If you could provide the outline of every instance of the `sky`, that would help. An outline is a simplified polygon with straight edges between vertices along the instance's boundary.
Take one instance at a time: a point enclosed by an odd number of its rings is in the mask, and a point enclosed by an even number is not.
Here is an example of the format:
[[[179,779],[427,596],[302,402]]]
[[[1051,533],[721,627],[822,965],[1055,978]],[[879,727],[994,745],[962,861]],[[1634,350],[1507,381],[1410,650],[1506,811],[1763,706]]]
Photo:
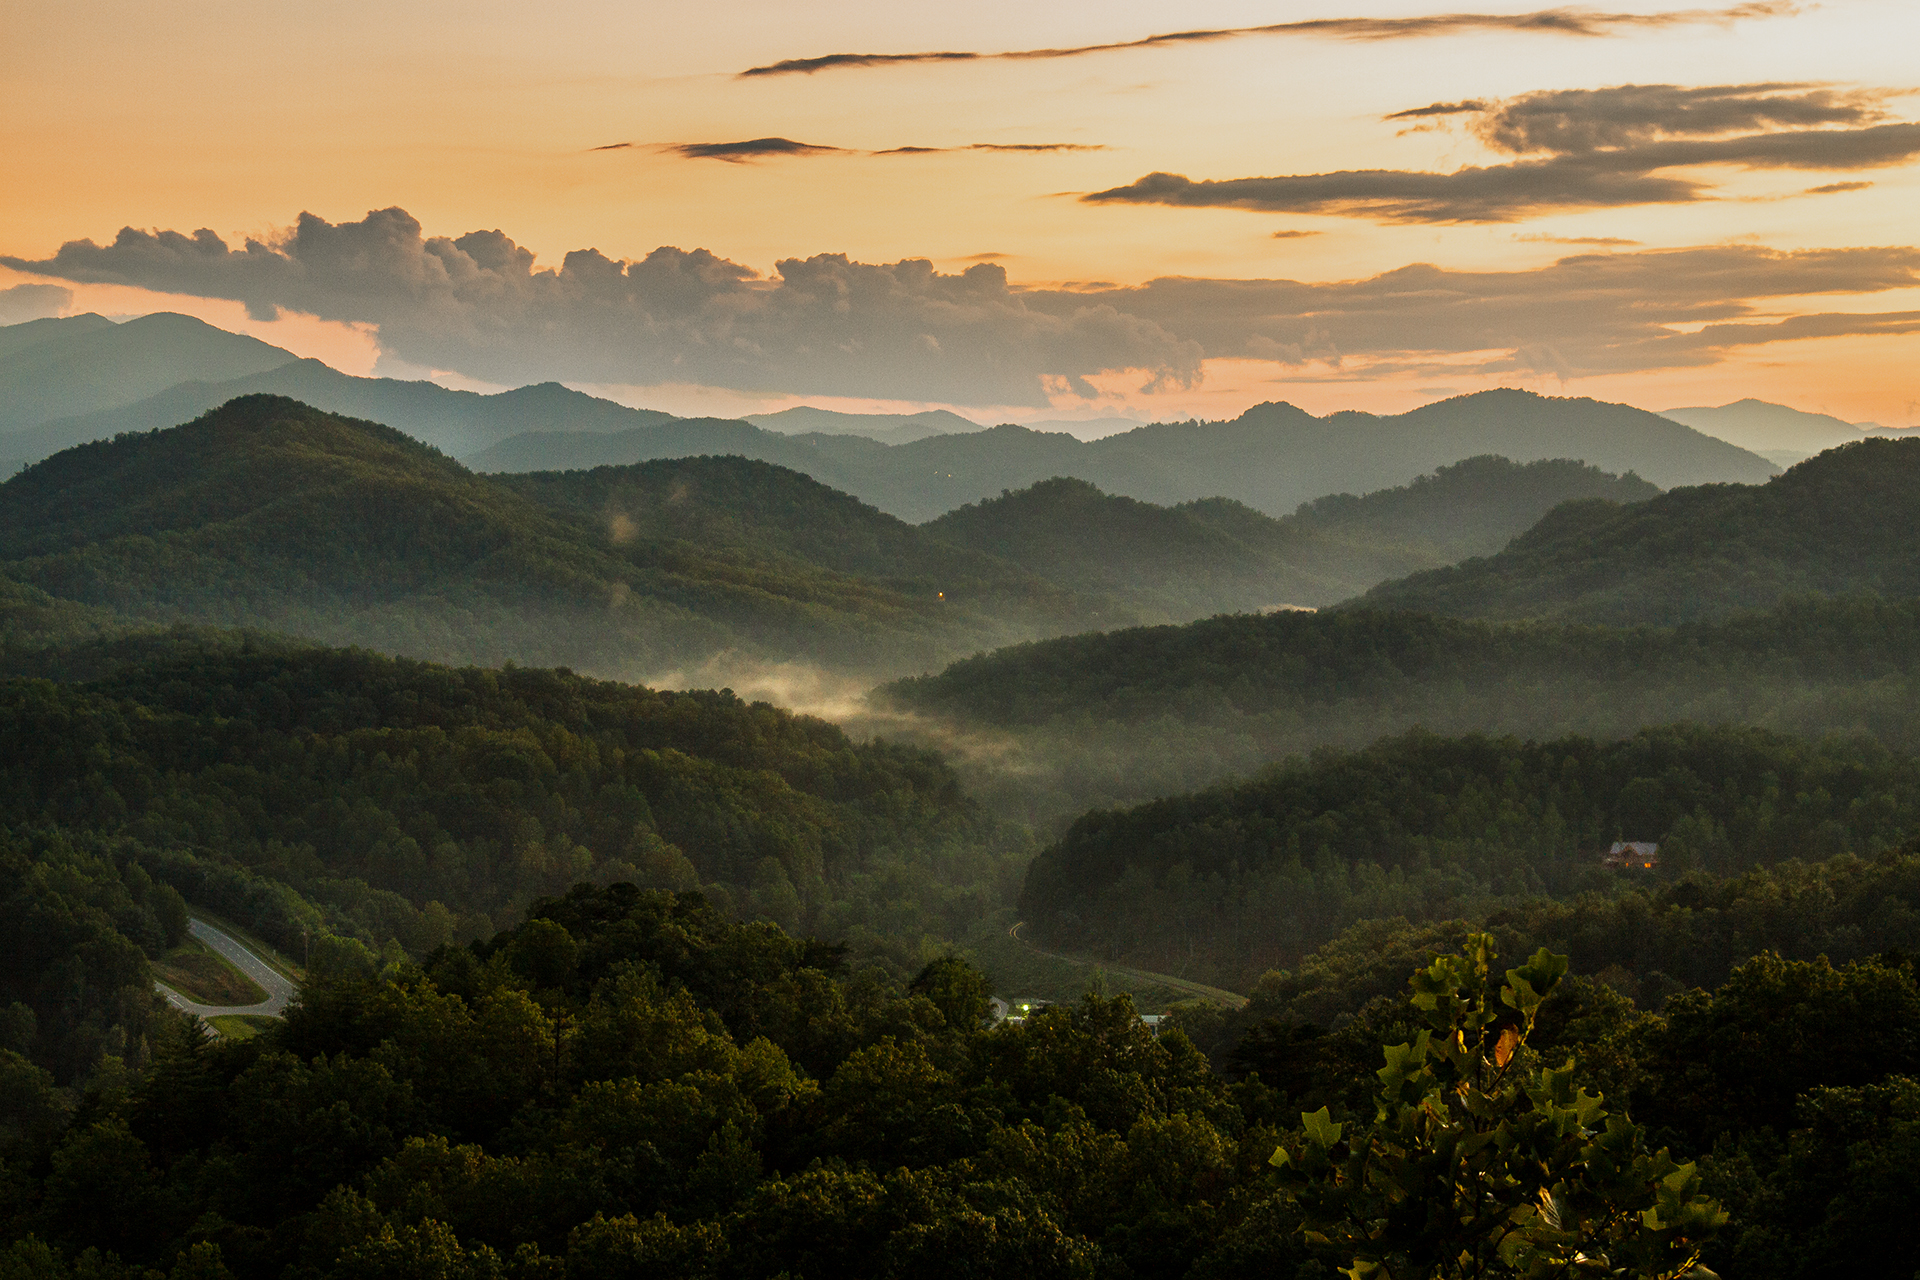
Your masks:
[[[314,4],[10,0],[0,61],[0,323],[52,314],[184,311],[347,369],[483,389],[549,379],[673,413],[763,413],[803,403],[854,410],[952,409],[976,420],[1229,417],[1262,400],[1387,412],[1498,385],[1666,408],[1756,397],[1888,426],[1920,420],[1920,5],[1907,0],[1574,6],[1216,1],[1189,3],[776,3]]]

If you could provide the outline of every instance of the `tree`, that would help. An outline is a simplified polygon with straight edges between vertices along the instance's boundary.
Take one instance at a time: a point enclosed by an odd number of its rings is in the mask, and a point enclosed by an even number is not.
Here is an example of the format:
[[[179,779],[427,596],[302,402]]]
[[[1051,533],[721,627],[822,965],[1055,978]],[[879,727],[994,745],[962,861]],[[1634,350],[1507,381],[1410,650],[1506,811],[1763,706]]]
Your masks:
[[[1508,970],[1497,1003],[1491,998],[1494,939],[1479,933],[1468,938],[1459,955],[1441,956],[1412,976],[1412,1003],[1429,1024],[1408,1043],[1387,1047],[1373,1123],[1336,1122],[1326,1108],[1302,1116],[1303,1131],[1273,1153],[1283,1190],[1302,1213],[1307,1242],[1335,1254],[1352,1280],[1406,1280],[1506,1276],[1532,1280],[1589,1275],[1700,1276],[1699,1250],[1726,1219],[1717,1204],[1698,1193],[1697,1169],[1645,1148],[1643,1130],[1574,1083],[1574,1066],[1543,1067],[1527,1044],[1542,1004],[1567,969],[1567,960],[1541,948],[1524,967]]]

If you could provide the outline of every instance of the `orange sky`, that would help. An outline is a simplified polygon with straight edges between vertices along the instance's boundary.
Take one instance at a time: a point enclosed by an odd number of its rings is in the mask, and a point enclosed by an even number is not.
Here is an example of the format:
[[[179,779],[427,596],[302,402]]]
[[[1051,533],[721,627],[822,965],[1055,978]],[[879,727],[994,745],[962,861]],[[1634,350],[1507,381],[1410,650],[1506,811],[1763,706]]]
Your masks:
[[[1383,116],[1432,104],[1624,85],[1811,86],[1874,91],[1872,124],[1920,120],[1911,51],[1920,44],[1920,7],[1909,0],[1849,0],[1728,22],[1689,21],[1586,37],[1497,30],[1367,42],[1280,34],[1045,59],[851,68],[740,80],[744,68],[821,54],[1050,48],[1135,39],[1167,29],[1166,7],[1139,3],[710,5],[507,4],[153,5],[13,0],[0,53],[0,255],[40,261],[74,238],[107,243],[122,226],[272,239],[303,210],[340,224],[398,205],[435,236],[497,227],[551,268],[574,248],[637,259],[661,245],[703,249],[766,274],[778,259],[836,252],[870,264],[925,257],[952,273],[989,254],[1015,286],[1134,285],[1159,277],[1356,282],[1420,262],[1459,272],[1529,272],[1571,253],[1632,253],[1733,243],[1788,251],[1915,245],[1920,172],[1912,157],[1840,170],[1704,163],[1660,172],[1706,185],[1710,199],[1524,212],[1503,222],[1390,222],[1350,211],[1280,212],[1079,201],[1157,171],[1218,180],[1363,170],[1437,173],[1513,162],[1474,134],[1470,115],[1388,123]],[[1457,356],[1409,372],[1383,356],[1288,364],[1222,355],[1215,339],[1198,384],[1143,393],[1137,371],[1092,376],[1099,397],[1059,392],[1053,406],[962,404],[971,418],[1230,416],[1257,399],[1288,399],[1311,409],[1402,409],[1443,394],[1508,383],[1663,407],[1759,396],[1864,421],[1920,423],[1920,333],[1738,345],[1695,367],[1552,374],[1479,371]],[[370,321],[250,320],[238,302],[71,281],[74,311],[185,310],[356,372],[372,372],[384,338]],[[626,385],[613,376],[569,379],[668,410],[737,413],[801,403],[912,408],[941,401],[692,383]],[[1392,1],[1356,7],[1240,1],[1181,5],[1180,26],[1221,28],[1332,17],[1412,18],[1461,7]],[[1749,301],[1754,316],[1920,311],[1920,287]],[[684,158],[653,144],[728,142],[773,136],[843,150],[741,161]],[[871,155],[869,151],[1065,143],[1098,150]],[[485,363],[470,363],[453,381],[487,386]],[[0,268],[0,287],[50,277]],[[1474,12],[1519,15],[1539,5],[1486,4]],[[389,348],[381,372],[421,367]],[[1687,7],[1631,4],[1616,11],[1653,14]]]

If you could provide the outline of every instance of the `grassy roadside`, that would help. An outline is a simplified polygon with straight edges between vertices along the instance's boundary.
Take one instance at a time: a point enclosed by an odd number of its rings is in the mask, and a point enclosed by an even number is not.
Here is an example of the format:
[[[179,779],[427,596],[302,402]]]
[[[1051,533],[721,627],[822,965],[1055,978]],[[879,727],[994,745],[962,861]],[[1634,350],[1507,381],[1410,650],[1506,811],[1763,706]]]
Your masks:
[[[224,1015],[205,1019],[224,1039],[239,1040],[251,1038],[279,1022],[281,1019],[257,1015]]]
[[[260,1003],[268,998],[267,992],[219,955],[190,936],[150,964],[156,979],[198,1003],[219,1006],[242,1006]]]

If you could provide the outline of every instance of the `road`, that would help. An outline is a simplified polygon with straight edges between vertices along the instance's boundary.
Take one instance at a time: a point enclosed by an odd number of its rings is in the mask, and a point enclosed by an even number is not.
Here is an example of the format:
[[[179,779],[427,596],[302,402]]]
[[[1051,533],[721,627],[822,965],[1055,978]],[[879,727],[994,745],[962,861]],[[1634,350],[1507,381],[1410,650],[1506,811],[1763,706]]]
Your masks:
[[[219,1016],[246,1015],[280,1017],[298,990],[293,983],[229,935],[200,919],[192,918],[189,924],[190,934],[241,971],[269,994],[265,1001],[245,1006],[204,1005],[192,1001],[182,994],[156,981],[155,987],[174,1007],[205,1019]]]
[[[1045,950],[1021,937],[1019,933],[1025,922],[1020,920],[1009,928],[1009,937],[1022,946],[1040,955],[1085,967],[1096,967],[1123,979],[1138,981],[1149,981],[1232,1008],[1240,1007],[1248,1001],[1245,996],[1170,975],[1088,960],[1083,958]]]

